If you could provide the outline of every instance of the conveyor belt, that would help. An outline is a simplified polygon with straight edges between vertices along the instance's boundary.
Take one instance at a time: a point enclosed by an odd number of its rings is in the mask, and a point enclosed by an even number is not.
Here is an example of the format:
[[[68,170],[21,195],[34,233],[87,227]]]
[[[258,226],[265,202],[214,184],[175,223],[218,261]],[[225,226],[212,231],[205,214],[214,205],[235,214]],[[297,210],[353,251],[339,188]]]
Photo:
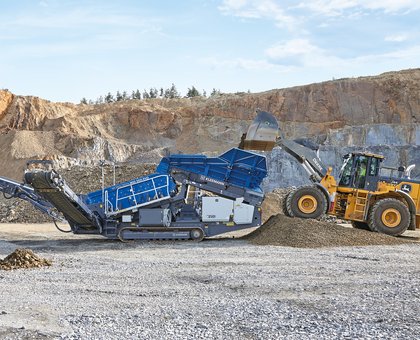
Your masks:
[[[36,170],[34,171],[30,171],[25,174],[25,182],[31,185],[35,190],[38,193],[53,205],[56,209],[60,211],[71,224],[75,224],[79,226],[89,227],[90,226],[94,227],[95,225],[93,221],[88,216],[93,214],[82,210],[86,210],[80,206],[79,202],[66,195],[64,190],[63,190],[52,181],[52,173],[50,172]]]

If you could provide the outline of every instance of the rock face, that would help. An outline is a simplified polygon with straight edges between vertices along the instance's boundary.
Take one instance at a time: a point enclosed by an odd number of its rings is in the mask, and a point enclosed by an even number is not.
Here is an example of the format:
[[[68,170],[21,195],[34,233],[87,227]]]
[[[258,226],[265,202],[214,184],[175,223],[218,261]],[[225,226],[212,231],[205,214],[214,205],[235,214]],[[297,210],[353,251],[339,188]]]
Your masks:
[[[158,162],[161,157],[171,152],[196,153],[217,153],[238,145],[241,135],[255,115],[256,108],[273,112],[288,138],[309,138],[320,145],[321,157],[326,164],[339,166],[343,153],[356,149],[368,150],[385,154],[389,165],[417,163],[420,168],[420,69],[381,74],[380,76],[335,80],[322,83],[252,94],[221,95],[209,98],[135,100],[98,105],[76,105],[68,103],[54,103],[34,97],[16,96],[7,91],[0,91],[0,175],[21,179],[26,160],[35,158],[53,159],[59,167],[95,164],[101,159],[119,162]],[[265,188],[272,189],[279,186],[299,185],[306,181],[306,175],[294,159],[280,150],[275,149],[269,156],[270,173]]]

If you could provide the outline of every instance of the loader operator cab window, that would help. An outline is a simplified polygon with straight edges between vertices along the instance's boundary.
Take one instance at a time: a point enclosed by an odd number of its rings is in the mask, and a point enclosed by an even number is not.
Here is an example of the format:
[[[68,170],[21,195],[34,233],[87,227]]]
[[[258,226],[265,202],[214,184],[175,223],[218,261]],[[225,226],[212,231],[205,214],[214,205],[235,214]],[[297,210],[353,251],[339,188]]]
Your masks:
[[[371,162],[369,168],[369,176],[370,176],[374,177],[378,175],[379,169],[379,159],[377,158],[371,158]]]
[[[344,158],[344,162],[341,169],[340,174],[340,178],[339,185],[342,186],[346,187],[350,186],[351,182],[352,174],[352,169],[353,163],[351,155],[346,155]]]
[[[365,156],[359,155],[361,156],[357,156],[356,161],[355,169],[354,186],[356,188],[365,188],[366,176],[368,162],[368,158]]]

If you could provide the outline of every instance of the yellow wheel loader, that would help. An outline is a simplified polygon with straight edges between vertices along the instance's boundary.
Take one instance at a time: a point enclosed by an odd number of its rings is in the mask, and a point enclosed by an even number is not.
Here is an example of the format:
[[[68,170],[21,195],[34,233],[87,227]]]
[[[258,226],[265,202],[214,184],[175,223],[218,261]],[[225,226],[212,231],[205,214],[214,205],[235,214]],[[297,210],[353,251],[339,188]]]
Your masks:
[[[247,132],[242,137],[240,148],[250,150],[271,151],[274,146],[279,146],[295,158],[304,168],[313,184],[300,187],[292,191],[285,197],[282,208],[285,214],[290,217],[309,218],[317,219],[326,213],[351,222],[354,228],[365,229],[391,235],[400,235],[408,229],[413,230],[420,227],[420,180],[410,179],[410,174],[415,165],[407,167],[392,168],[381,166],[384,156],[366,152],[355,152],[345,155],[338,181],[332,176],[332,168],[325,166],[319,157],[318,152],[293,140],[286,139],[279,127],[278,123],[274,116],[267,112],[257,110],[257,115]]]

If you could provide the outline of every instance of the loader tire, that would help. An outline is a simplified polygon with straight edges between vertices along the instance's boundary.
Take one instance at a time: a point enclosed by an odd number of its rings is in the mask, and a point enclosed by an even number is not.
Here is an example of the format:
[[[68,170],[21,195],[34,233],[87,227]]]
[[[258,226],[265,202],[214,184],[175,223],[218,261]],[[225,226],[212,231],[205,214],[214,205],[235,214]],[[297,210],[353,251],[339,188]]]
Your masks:
[[[374,231],[394,236],[400,235],[406,231],[410,225],[411,219],[410,213],[408,208],[405,204],[398,200],[393,198],[385,198],[378,201],[373,205],[369,213],[368,223],[371,230]]]
[[[288,198],[291,194],[293,191],[289,192],[284,196],[282,203],[282,210],[285,216],[292,217],[293,217],[291,210],[288,207],[288,203],[287,205],[288,199]]]
[[[351,224],[353,228],[364,230],[369,230],[370,232],[370,228],[368,223],[359,221],[351,221]]]
[[[309,218],[316,219],[322,216],[326,212],[327,204],[327,200],[325,195],[317,188],[313,186],[305,186],[297,189],[290,193],[287,199],[287,208],[291,213],[293,217],[305,218]]]

